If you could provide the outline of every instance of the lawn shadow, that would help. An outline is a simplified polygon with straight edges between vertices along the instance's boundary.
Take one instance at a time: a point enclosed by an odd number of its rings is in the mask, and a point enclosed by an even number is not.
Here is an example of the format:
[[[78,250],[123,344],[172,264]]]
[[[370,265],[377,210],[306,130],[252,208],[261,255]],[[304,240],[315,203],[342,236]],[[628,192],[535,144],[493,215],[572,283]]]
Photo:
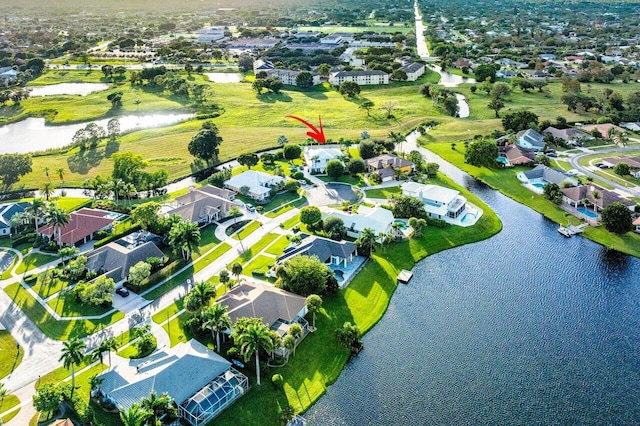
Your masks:
[[[281,92],[277,94],[268,92],[269,93],[264,93],[260,95],[257,94],[256,97],[259,101],[266,103],[287,102],[292,102],[292,98],[286,94]]]
[[[105,158],[109,158],[115,153],[119,151],[120,143],[115,139],[110,139],[106,144],[105,148],[105,152],[104,154]]]
[[[100,152],[98,148],[82,150],[69,156],[67,160],[70,172],[81,174],[86,174],[93,168],[98,166],[104,157],[104,153]]]

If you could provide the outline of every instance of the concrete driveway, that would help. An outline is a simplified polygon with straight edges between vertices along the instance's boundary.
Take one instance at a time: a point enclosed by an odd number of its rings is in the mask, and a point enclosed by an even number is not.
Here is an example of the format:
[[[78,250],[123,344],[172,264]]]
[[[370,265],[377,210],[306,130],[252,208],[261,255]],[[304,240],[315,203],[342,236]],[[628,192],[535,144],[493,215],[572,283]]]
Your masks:
[[[112,304],[114,308],[126,314],[136,311],[152,302],[135,293],[130,290],[129,296],[125,297],[120,296],[116,292],[113,296]]]
[[[349,184],[341,184],[329,183],[324,185],[315,187],[308,189],[306,195],[309,205],[320,206],[338,205],[345,201],[355,201],[358,197]]]

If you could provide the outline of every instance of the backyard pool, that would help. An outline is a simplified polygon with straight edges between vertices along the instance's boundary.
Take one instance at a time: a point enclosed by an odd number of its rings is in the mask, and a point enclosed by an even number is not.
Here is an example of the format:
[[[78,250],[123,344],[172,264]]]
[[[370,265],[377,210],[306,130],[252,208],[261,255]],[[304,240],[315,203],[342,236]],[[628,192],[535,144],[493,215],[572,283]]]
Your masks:
[[[532,183],[531,185],[537,188],[542,189],[544,188],[544,184],[542,183]]]
[[[344,273],[343,271],[338,269],[334,269],[333,271],[336,278],[339,283],[342,283],[344,280]]]
[[[394,220],[394,223],[397,223],[401,225],[400,228],[403,231],[408,229],[408,223],[403,220],[398,219]]]
[[[598,218],[598,214],[596,213],[592,210],[590,210],[585,207],[578,207],[577,210],[579,212],[590,218]]]
[[[502,157],[498,157],[496,160],[497,162],[502,163],[505,165],[509,165],[509,163],[507,159],[508,158]]]
[[[477,217],[473,214],[471,213],[467,213],[462,217],[461,222],[462,223],[466,223],[474,220]]]

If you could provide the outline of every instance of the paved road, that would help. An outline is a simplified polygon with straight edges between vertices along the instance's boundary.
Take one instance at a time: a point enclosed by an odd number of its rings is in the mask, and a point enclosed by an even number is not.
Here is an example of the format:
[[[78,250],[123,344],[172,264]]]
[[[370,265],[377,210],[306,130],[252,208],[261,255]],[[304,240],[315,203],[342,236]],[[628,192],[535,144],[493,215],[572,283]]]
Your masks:
[[[614,181],[594,173],[584,166],[580,165],[579,161],[580,159],[595,153],[599,154],[624,152],[628,151],[639,150],[638,145],[629,147],[619,148],[618,147],[605,150],[600,150],[596,152],[587,152],[574,155],[568,160],[573,168],[586,175],[604,182],[609,185],[610,185],[619,190],[630,194],[636,197],[640,197],[640,190],[636,187],[630,188],[622,185]]]

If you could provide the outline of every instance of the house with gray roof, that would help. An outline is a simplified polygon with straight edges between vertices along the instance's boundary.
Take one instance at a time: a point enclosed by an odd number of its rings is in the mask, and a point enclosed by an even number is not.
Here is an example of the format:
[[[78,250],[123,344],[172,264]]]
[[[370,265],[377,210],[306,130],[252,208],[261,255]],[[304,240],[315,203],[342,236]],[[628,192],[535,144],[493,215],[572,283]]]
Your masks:
[[[246,376],[232,368],[230,362],[193,339],[188,342],[179,344],[172,348],[165,348],[153,355],[146,361],[140,364],[128,363],[119,363],[105,373],[99,376],[102,380],[98,392],[115,405],[120,410],[126,410],[154,392],[158,395],[166,393],[177,403],[180,418],[194,426],[200,426],[208,423],[223,410],[244,394],[250,387]]]
[[[594,184],[589,185],[583,185],[572,187],[562,189],[563,197],[563,201],[571,206],[578,208],[581,204],[585,207],[590,207],[596,213],[600,212],[609,205],[615,202],[621,203],[629,208],[633,213],[636,203],[628,199],[622,197],[618,194],[612,191],[607,190]]]
[[[345,241],[336,241],[329,239],[316,236],[307,236],[297,245],[285,250],[283,255],[278,258],[278,263],[282,263],[293,257],[300,255],[317,256],[323,263],[331,265],[342,265],[346,268],[349,263],[353,261],[355,256],[357,256],[357,246],[353,243]]]
[[[541,133],[546,134],[551,134],[555,138],[561,139],[571,145],[580,146],[582,141],[593,140],[594,138],[593,136],[580,130],[574,128],[560,129],[550,126]]]
[[[19,214],[23,214],[30,204],[26,202],[18,202],[16,203],[12,203],[4,204],[0,205],[0,236],[6,236],[11,235],[12,226],[11,225],[11,219],[14,215]]]
[[[533,169],[525,172],[519,172],[516,176],[521,182],[531,190],[537,193],[542,193],[544,186],[548,183],[554,183],[561,187],[570,186],[576,186],[580,183],[576,179],[563,173],[562,171],[552,168],[540,164]]]
[[[182,220],[200,224],[208,224],[222,219],[228,216],[230,209],[237,204],[233,201],[235,197],[235,193],[227,189],[218,188],[212,185],[207,185],[200,188],[192,188],[189,193],[175,199],[171,209],[165,212],[166,215],[176,215],[180,216]]]
[[[118,282],[126,279],[130,268],[139,262],[144,261],[151,257],[157,257],[161,259],[164,257],[164,253],[157,247],[156,242],[159,242],[160,237],[145,231],[141,231],[129,235],[108,244],[93,251],[87,255],[87,261],[86,266],[87,270],[104,274]]]
[[[383,71],[377,70],[372,70],[368,71],[341,71],[332,73],[329,78],[329,82],[333,85],[338,86],[344,82],[349,81],[353,81],[361,85],[374,85],[389,84],[389,74]]]
[[[407,81],[415,81],[423,75],[424,75],[426,67],[424,63],[413,62],[399,68],[407,74]]]
[[[544,136],[538,132],[532,129],[528,129],[518,132],[516,135],[516,142],[518,146],[536,151],[544,151],[546,144],[544,141]]]

